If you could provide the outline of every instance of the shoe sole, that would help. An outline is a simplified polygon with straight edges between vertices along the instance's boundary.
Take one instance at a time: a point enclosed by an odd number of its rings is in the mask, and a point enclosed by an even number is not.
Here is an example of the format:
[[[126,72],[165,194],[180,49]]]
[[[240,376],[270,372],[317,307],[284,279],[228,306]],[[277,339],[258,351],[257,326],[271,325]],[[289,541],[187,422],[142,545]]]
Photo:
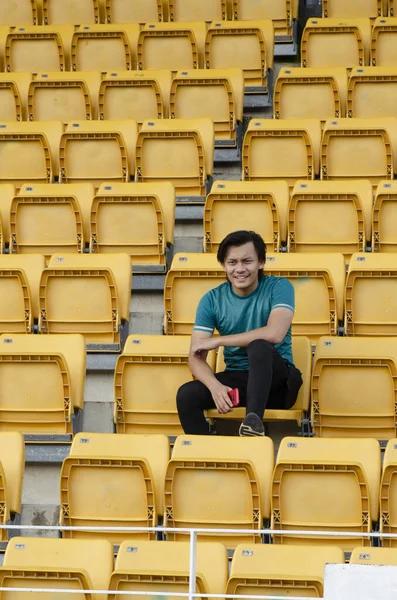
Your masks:
[[[248,425],[242,423],[239,430],[239,435],[243,437],[264,437],[265,433],[263,432],[258,432]]]

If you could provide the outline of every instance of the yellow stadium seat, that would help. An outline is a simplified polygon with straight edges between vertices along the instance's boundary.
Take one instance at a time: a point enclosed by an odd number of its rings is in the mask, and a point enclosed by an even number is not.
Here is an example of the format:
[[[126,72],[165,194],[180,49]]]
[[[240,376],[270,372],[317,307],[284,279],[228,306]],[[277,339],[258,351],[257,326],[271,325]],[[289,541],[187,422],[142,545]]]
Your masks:
[[[375,22],[372,32],[371,47],[371,66],[395,67],[397,63],[397,15],[395,11],[396,16],[388,18],[378,18]]]
[[[336,337],[330,338],[325,337],[320,339],[317,345],[314,360],[312,386],[312,424],[315,435],[322,437],[373,437],[381,441],[397,437],[395,400],[397,393],[397,348],[393,339],[383,338],[360,339]]]
[[[396,255],[392,253],[369,254],[354,254],[350,262],[346,285],[345,298],[345,335],[352,336],[397,336],[397,308],[395,291],[397,283],[397,268]]]
[[[205,197],[207,181],[213,174],[214,150],[214,129],[213,122],[209,119],[160,119],[162,120],[145,121],[138,135],[136,146],[136,165],[135,182],[154,183],[166,180],[174,184],[177,197]]]
[[[397,66],[393,67],[364,67],[354,68],[351,73],[348,86],[347,103],[347,117],[360,118],[393,117],[397,117],[397,110],[395,100],[397,92]]]
[[[28,89],[31,81],[31,77],[30,73],[0,73],[0,120],[5,121],[19,121],[26,120],[27,116],[27,109]]]
[[[239,69],[209,69],[197,70],[179,71],[172,83],[170,98],[170,117],[180,119],[210,118],[214,121],[215,137],[215,145],[221,147],[235,147],[241,144],[237,131],[243,121],[244,83],[243,72]]]
[[[205,50],[205,68],[218,69],[239,68],[243,70],[244,75],[245,93],[268,93],[268,71],[273,71],[273,54],[274,34],[272,22],[268,20],[261,20],[257,21],[219,21],[211,23],[206,37]]]
[[[175,198],[175,190],[170,182],[162,182],[155,184],[138,183],[126,184],[112,184],[106,183],[101,185],[92,205],[90,218],[91,228],[90,250],[94,253],[126,252],[132,257],[133,272],[143,266],[145,272],[165,270],[167,261],[167,253],[174,242]]]
[[[273,252],[279,251],[282,242],[286,242],[286,228],[289,199],[289,188],[286,181],[270,181],[263,182],[215,181],[207,197],[204,212],[204,252],[217,252],[220,243],[230,231],[242,229],[257,231],[265,241],[268,251]]]
[[[160,23],[146,23],[139,35],[137,55],[138,70],[164,69],[171,70],[173,74],[182,69],[196,69],[204,67],[203,59],[206,30],[206,26],[204,22]]]
[[[129,310],[131,291],[131,260],[127,254],[98,255],[64,254],[56,254],[51,257],[47,268],[43,271],[40,283],[40,308],[39,331],[44,334],[61,333],[81,333],[85,338],[88,352],[120,352],[125,334],[128,330]]]
[[[284,41],[292,36],[292,21],[298,18],[298,0],[283,0],[275,2],[271,0],[232,0],[232,14],[234,20],[252,20],[269,19],[273,21],[274,30],[276,41]]]
[[[227,11],[226,0],[167,0],[168,8],[169,21],[176,22],[186,22],[203,21],[210,22],[218,20],[227,20]]]
[[[14,26],[19,24],[34,25],[38,25],[38,16],[36,0],[3,0],[0,4],[0,24]]]
[[[396,0],[388,0],[388,13],[390,17],[397,16],[397,5]],[[386,12],[384,9],[384,14],[386,14]]]
[[[292,334],[306,336],[314,341],[322,335],[337,335],[338,323],[343,320],[343,294],[345,282],[345,268],[343,254],[302,254],[268,253],[265,268],[266,274],[288,278],[294,286],[296,306]],[[217,262],[215,254],[179,253],[174,256],[170,270],[167,274],[164,291],[165,313],[164,329],[167,334],[190,334],[194,322],[197,305],[204,294],[225,281],[225,274],[221,265]]]
[[[302,37],[301,48],[301,61],[302,67],[344,67],[350,69],[357,66],[363,66],[369,64],[369,50],[371,31],[371,24],[369,19],[331,19],[325,18],[321,19],[315,18],[307,21]]]
[[[380,490],[380,530],[381,534],[395,534],[397,531],[396,525],[397,521],[396,514],[396,508],[397,456],[397,439],[392,439],[388,442],[384,456]],[[381,544],[386,548],[397,548],[397,540],[381,536]]]
[[[52,121],[46,122],[6,122],[0,123],[0,151],[1,155],[0,168],[0,181],[13,183],[19,188],[24,182],[51,183],[59,174],[59,143],[63,130],[62,122]]]
[[[382,5],[382,0],[359,0],[359,2],[352,0],[323,0],[322,9],[324,18],[335,18],[339,19],[350,18],[369,18],[374,19],[383,15]]]
[[[45,258],[41,255],[18,256],[14,255],[0,255],[0,333],[32,333],[34,324],[39,315],[38,301],[39,297],[39,285],[42,272],[45,267]]]
[[[72,38],[74,31],[73,25],[59,25],[57,26],[20,26],[12,28],[11,31],[7,37],[5,49],[5,71],[10,72],[26,72],[37,73],[43,71],[64,71],[70,69],[70,51]]]
[[[389,118],[380,119],[342,119],[326,121],[321,144],[321,179],[357,179],[362,178],[370,180],[375,188],[382,179],[393,179],[393,175],[397,172],[397,119]]]
[[[317,547],[325,544],[341,546],[345,552],[350,551],[358,544],[370,547],[370,538],[362,537],[360,533],[368,533],[372,531],[372,522],[378,521],[379,507],[379,484],[381,469],[381,454],[378,442],[374,439],[336,439],[284,437],[280,443],[272,483],[272,509],[271,528],[277,532],[272,535],[273,543],[286,545],[311,544]],[[358,537],[302,535],[296,534],[282,535],[282,530],[332,532],[356,532]]]
[[[115,371],[115,390],[114,419],[117,433],[163,433],[169,436],[179,435],[183,432],[179,420],[176,405],[176,394],[181,385],[193,379],[188,364],[190,341],[189,336],[131,335],[127,339],[122,355],[118,359]],[[215,365],[215,352],[211,351],[206,359],[214,371]]]
[[[60,179],[61,183],[86,182],[92,182],[97,188],[103,181],[116,182],[128,182],[134,171],[134,152],[137,136],[137,125],[135,121],[129,120],[122,121],[80,121],[70,122],[61,138],[60,145]]]
[[[316,119],[298,119],[294,120],[284,119],[252,119],[245,135],[242,153],[243,177],[244,181],[255,181],[267,179],[280,179],[287,180],[292,188],[298,179],[314,179],[319,172],[319,151],[321,139],[321,128],[320,121]]]
[[[94,195],[94,187],[90,184],[27,184],[21,187],[19,195],[15,195],[10,206],[10,253],[26,254],[35,253],[43,254],[47,259],[53,254],[60,252],[80,253],[84,252],[85,244],[89,242],[89,223],[91,207]]]
[[[373,236],[372,241],[372,252],[397,252],[397,234],[395,226],[397,210],[397,182],[391,181],[383,181],[379,183],[375,196],[373,208],[372,227]]]
[[[67,596],[88,599],[101,600],[101,594],[95,594],[95,590],[102,590],[107,588],[113,568],[113,546],[106,540],[76,540],[26,537],[14,537],[7,546],[3,564],[0,570],[0,579],[2,587],[13,588],[50,588],[71,589]],[[26,596],[26,592],[16,592],[10,588],[10,594],[15,595],[21,600]],[[94,594],[79,594],[77,590],[88,590],[94,589]],[[37,596],[42,595],[37,592],[31,592]]]
[[[105,75],[101,83],[99,95],[99,119],[106,119],[134,119],[140,125],[146,120],[168,118],[169,108],[169,98],[172,79],[170,70],[151,70],[149,71],[128,71],[110,72]]]
[[[397,551],[393,548],[381,548],[355,547],[352,552],[349,563],[351,564],[372,565],[390,565],[397,566]]]
[[[130,540],[122,543],[118,552],[114,571],[111,577],[109,587],[109,600],[114,600],[118,597],[112,591],[145,591],[162,593],[166,592],[187,593],[189,589],[189,542],[139,541]],[[200,543],[196,547],[196,593],[223,595],[227,579],[228,559],[225,545],[218,543]]]
[[[371,226],[373,195],[371,183],[367,180],[341,181],[298,181],[293,190],[289,206],[288,227],[288,252],[336,252],[344,254],[347,261],[354,252],[366,251],[366,242],[371,241]]]
[[[230,574],[226,590],[226,594],[244,595],[301,596],[315,598],[323,598],[324,576],[324,568],[327,563],[345,563],[344,554],[341,548],[329,546],[319,546],[315,548],[308,546],[302,546],[252,545],[245,544],[237,547],[233,557]]]
[[[343,68],[295,68],[285,67],[281,69],[275,85],[274,94],[274,119],[301,119],[314,118],[324,121],[330,118],[345,116],[347,87],[347,70]]]
[[[174,257],[170,269],[167,274],[164,289],[164,329],[166,334],[191,334],[197,306],[201,297],[209,290],[219,285],[225,281],[225,274],[221,265],[217,262],[215,254],[183,253],[177,253]]]
[[[10,212],[12,201],[16,194],[16,189],[14,185],[1,183],[0,186],[0,249],[0,255],[7,249],[9,248],[10,238]]]
[[[169,455],[169,441],[165,435],[126,435],[91,433],[80,433],[75,436],[69,457],[64,460],[60,478],[61,511],[59,524],[67,526],[92,527],[154,527],[164,512],[164,481]],[[92,532],[63,530],[63,538],[94,539],[106,539],[117,545],[126,540],[155,540],[155,534],[151,532]]]
[[[171,459],[168,465],[165,480],[165,489],[164,526],[172,528],[242,529],[253,531],[249,534],[231,533],[198,534],[198,541],[221,541],[230,549],[234,548],[240,543],[261,543],[261,536],[254,531],[263,528],[263,520],[270,517],[270,489],[274,460],[273,442],[269,437],[255,438],[181,435],[176,439]],[[188,534],[180,532],[166,532],[167,541],[180,541],[188,539]]]
[[[18,432],[0,432],[0,505],[1,511],[0,524],[5,525],[9,524],[13,525],[21,521],[18,517],[21,513],[22,487],[25,459],[25,453],[24,440],[22,434]],[[4,542],[13,535],[13,530],[0,529],[0,542]]]
[[[98,114],[98,106],[97,102],[101,80],[101,72],[72,73],[66,72],[54,72],[52,73],[39,73],[30,84],[28,99],[28,121],[35,121],[59,120],[65,123],[76,120],[86,120],[96,119]]]
[[[106,0],[105,7],[105,23],[138,23],[142,24],[156,20],[161,21],[165,20],[165,16],[163,8],[163,0],[133,0],[125,3],[125,0]]]
[[[300,427],[309,409],[311,377],[312,349],[309,338],[301,336],[294,336],[292,339],[292,348],[295,366],[301,371],[303,382],[298,394],[297,400],[291,409],[286,410],[270,409],[266,409],[263,419],[264,422],[279,421],[296,421]],[[219,415],[217,410],[213,409],[206,411],[208,417],[214,419],[220,419],[243,420],[245,416],[246,412],[245,408],[234,408],[232,412],[225,414]],[[223,357],[223,347],[218,350],[217,357],[216,372],[225,371],[225,365]]]
[[[0,338],[0,431],[18,431],[28,436],[26,441],[32,441],[30,437],[46,435],[41,441],[46,442],[52,441],[55,435],[71,435],[81,429],[82,411],[84,407],[84,387],[86,360],[86,350],[83,336],[78,335],[58,336],[20,335],[4,334]]]
[[[321,335],[337,335],[339,322],[343,321],[343,296],[345,281],[345,267],[343,255],[334,253],[292,254],[279,253],[268,255],[264,273],[271,275],[285,277],[293,284],[295,291],[295,312],[292,330],[293,335],[301,335],[309,337],[313,342]]]
[[[77,28],[73,36],[71,47],[71,70],[76,71],[97,71],[106,72],[110,70],[121,70],[125,69],[130,70],[136,68],[136,49],[139,32],[139,25],[134,23],[125,24],[89,25],[82,25]]]
[[[99,0],[43,0],[43,25],[55,25],[72,24],[77,25],[81,24],[100,23],[99,12]]]

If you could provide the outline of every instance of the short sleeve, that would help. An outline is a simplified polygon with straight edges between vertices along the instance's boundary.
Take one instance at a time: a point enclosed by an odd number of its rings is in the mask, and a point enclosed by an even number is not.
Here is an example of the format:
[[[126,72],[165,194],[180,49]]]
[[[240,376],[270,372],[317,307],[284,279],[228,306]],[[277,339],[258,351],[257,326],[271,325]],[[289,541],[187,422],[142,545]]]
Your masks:
[[[207,332],[213,334],[215,327],[215,316],[213,308],[213,304],[212,299],[210,293],[206,293],[201,299],[197,308],[196,317],[193,329],[195,331],[200,331]]]
[[[290,310],[294,313],[295,309],[295,302],[294,289],[291,283],[287,279],[280,277],[275,284],[272,292],[271,301],[271,305],[270,309],[271,311],[277,308],[286,308]]]

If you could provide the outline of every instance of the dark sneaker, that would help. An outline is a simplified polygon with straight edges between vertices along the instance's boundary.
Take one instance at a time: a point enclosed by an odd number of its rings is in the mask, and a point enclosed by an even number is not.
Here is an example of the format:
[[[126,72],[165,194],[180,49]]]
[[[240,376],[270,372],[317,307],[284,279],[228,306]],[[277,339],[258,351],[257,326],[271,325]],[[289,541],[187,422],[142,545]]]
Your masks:
[[[264,426],[262,421],[259,416],[254,413],[248,413],[240,426],[239,431],[239,436],[253,436],[251,437],[260,436],[265,436]]]

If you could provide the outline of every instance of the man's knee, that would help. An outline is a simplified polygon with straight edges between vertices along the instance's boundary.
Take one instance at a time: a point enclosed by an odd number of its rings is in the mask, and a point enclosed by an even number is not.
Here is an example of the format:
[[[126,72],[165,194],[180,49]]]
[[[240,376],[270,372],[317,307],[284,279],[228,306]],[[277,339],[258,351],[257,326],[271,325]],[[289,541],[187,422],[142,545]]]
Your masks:
[[[274,350],[273,345],[269,342],[263,339],[256,339],[249,344],[247,348],[247,354],[250,361],[257,359],[262,361],[267,358],[271,357]]]

